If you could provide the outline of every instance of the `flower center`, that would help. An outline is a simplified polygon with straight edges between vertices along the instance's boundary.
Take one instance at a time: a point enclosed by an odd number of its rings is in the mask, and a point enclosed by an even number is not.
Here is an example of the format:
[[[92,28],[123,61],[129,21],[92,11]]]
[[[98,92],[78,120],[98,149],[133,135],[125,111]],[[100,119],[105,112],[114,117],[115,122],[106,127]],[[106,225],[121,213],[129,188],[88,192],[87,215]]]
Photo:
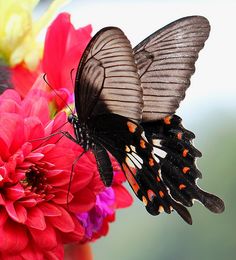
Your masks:
[[[51,189],[51,184],[50,186],[47,182],[47,179],[45,175],[40,169],[35,166],[31,166],[29,170],[26,173],[26,178],[25,180],[26,186],[30,188],[31,192],[33,192],[39,194],[45,193],[47,191]]]

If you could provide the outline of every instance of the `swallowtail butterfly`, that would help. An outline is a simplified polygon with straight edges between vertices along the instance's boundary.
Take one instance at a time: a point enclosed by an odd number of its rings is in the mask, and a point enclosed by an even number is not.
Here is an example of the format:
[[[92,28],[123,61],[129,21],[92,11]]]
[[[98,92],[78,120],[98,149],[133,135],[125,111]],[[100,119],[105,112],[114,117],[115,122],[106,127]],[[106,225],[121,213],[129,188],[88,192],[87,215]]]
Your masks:
[[[84,52],[76,73],[75,88],[75,106],[77,115],[72,114],[67,118],[74,128],[75,138],[70,137],[83,147],[85,151],[91,150],[95,156],[99,172],[103,183],[107,186],[112,185],[113,173],[109,153],[114,156],[119,163],[129,183],[137,197],[144,203],[148,212],[153,215],[157,215],[161,212],[171,213],[174,209],[187,223],[192,224],[191,216],[186,207],[192,206],[194,200],[198,200],[206,207],[213,212],[220,213],[224,210],[224,204],[221,199],[200,189],[195,181],[202,176],[195,163],[196,157],[200,157],[201,153],[193,146],[192,141],[194,134],[182,127],[181,118],[174,114],[190,84],[190,78],[194,71],[194,65],[199,53],[209,35],[210,27],[208,20],[200,16],[191,16],[176,21],[153,33],[133,49],[128,39],[120,29],[115,27],[107,27],[100,30],[92,39]]]

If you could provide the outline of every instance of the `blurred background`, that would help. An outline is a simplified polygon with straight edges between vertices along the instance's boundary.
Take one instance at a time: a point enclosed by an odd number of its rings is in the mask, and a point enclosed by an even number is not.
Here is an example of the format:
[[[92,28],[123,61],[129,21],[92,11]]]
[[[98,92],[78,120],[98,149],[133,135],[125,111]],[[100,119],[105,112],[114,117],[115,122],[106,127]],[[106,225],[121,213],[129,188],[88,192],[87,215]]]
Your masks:
[[[134,198],[134,204],[130,208],[118,211],[115,222],[110,227],[109,235],[93,244],[94,260],[143,260],[170,260],[174,259],[189,260],[201,259],[205,260],[236,260],[236,227],[235,223],[236,215],[236,179],[235,175],[236,155],[236,77],[236,4],[235,0],[216,1],[210,0],[187,1],[173,0],[134,0],[119,1],[91,0],[73,0],[59,11],[71,12],[73,23],[79,27],[91,23],[93,27],[93,33],[106,26],[113,25],[122,28],[134,46],[154,31],[179,18],[191,15],[204,15],[211,23],[211,34],[196,64],[196,71],[191,81],[191,86],[188,90],[185,98],[177,112],[183,119],[183,123],[186,128],[194,132],[196,136],[195,145],[203,154],[202,158],[198,160],[198,165],[203,174],[203,179],[198,182],[200,187],[219,196],[225,200],[226,211],[220,215],[215,215],[197,203],[190,209],[193,219],[193,226],[186,225],[174,212],[170,215],[164,214],[157,217],[153,217],[147,213],[141,202]],[[41,1],[36,16],[47,6],[50,1]]]

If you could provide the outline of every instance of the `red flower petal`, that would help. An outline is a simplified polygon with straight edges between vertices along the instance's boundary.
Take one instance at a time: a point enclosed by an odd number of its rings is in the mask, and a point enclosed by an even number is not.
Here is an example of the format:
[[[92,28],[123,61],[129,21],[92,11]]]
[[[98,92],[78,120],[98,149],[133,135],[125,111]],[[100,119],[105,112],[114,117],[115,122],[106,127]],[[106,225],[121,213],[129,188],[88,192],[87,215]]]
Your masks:
[[[131,195],[129,193],[124,187],[120,185],[117,185],[113,187],[115,193],[116,207],[117,208],[124,208],[128,207],[133,203],[133,199]]]
[[[8,200],[15,201],[23,197],[24,197],[24,190],[20,184],[18,182],[16,185],[9,187],[5,189],[5,195]]]
[[[12,221],[7,221],[5,224],[0,226],[0,238],[1,236],[0,243],[0,252],[9,251],[13,254],[19,252],[25,248],[28,242],[28,238],[24,228],[20,225]]]
[[[74,194],[74,199],[70,202],[69,207],[70,205],[70,210],[76,213],[85,212],[90,210],[95,204],[96,198],[96,194],[95,196],[94,192],[87,188],[84,188],[82,191]]]
[[[48,219],[54,227],[55,227],[63,232],[70,232],[74,231],[75,225],[73,220],[69,213],[63,208],[58,206],[58,208],[61,212],[61,216],[55,217],[49,217]]]
[[[13,85],[16,90],[22,97],[26,96],[26,95],[32,86],[38,76],[38,69],[35,70],[37,71],[30,71],[23,65],[25,64],[20,64],[11,69],[12,73],[12,81]],[[40,65],[39,66],[40,68]]]
[[[44,202],[46,203],[41,203],[39,206],[40,210],[43,212],[44,216],[61,216],[62,214],[60,210],[59,210],[57,206],[56,206],[51,203],[50,203]]]
[[[28,217],[26,222],[24,223],[28,226],[36,229],[43,230],[46,228],[45,218],[44,217],[43,213],[39,208],[35,207],[36,208],[29,209],[28,212]]]
[[[57,241],[56,232],[54,228],[53,229],[51,225],[47,225],[45,229],[44,230],[40,230],[31,228],[29,229],[32,236],[37,245],[44,250],[51,250],[57,246]]]

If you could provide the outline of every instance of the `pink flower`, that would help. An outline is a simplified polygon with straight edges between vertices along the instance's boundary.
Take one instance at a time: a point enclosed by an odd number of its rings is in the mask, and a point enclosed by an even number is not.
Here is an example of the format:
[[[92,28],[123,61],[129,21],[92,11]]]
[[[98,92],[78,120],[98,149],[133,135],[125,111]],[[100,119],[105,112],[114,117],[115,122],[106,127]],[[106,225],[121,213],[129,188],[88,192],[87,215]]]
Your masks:
[[[40,259],[63,259],[62,243],[66,243],[83,240],[84,229],[72,210],[89,210],[95,203],[96,194],[102,187],[101,183],[97,176],[97,171],[92,161],[91,164],[88,157],[82,158],[88,162],[81,167],[76,167],[84,174],[76,174],[77,178],[73,178],[73,186],[77,186],[76,191],[73,187],[68,195],[68,184],[70,179],[71,167],[81,148],[66,138],[58,142],[60,135],[44,140],[37,139],[47,137],[61,127],[67,121],[65,113],[60,114],[53,120],[49,120],[49,111],[47,101],[43,96],[29,95],[22,102],[18,93],[12,90],[7,90],[0,98],[0,182],[1,191],[0,196],[0,236],[5,238],[0,240],[0,258],[6,259],[6,257],[21,256],[31,260],[36,256]],[[67,195],[69,202],[67,206]]]
[[[67,122],[66,113],[59,113],[54,120],[50,120],[48,104],[42,90],[33,88],[23,101],[15,90],[6,90],[0,97],[0,191],[0,236],[5,238],[0,241],[0,258],[7,259],[7,257],[21,256],[26,259],[32,259],[36,256],[40,259],[63,259],[63,244],[74,242],[81,242],[99,237],[106,234],[108,230],[108,223],[115,213],[115,208],[129,206],[132,200],[129,194],[121,185],[120,173],[116,162],[114,164],[116,172],[113,188],[105,188],[100,178],[94,156],[90,151],[83,155],[72,171],[72,166],[78,156],[83,151],[80,146],[59,134],[49,136],[62,129],[72,133],[73,129]],[[85,223],[79,216],[84,214],[95,219],[96,223],[90,222]],[[70,191],[67,190],[72,172],[72,181]],[[104,234],[104,224],[107,228]]]
[[[76,30],[70,21],[70,15],[67,13],[60,13],[57,17],[48,28],[45,40],[44,52],[42,62],[42,68],[43,72],[47,74],[47,79],[50,85],[54,90],[59,91],[58,95],[60,95],[66,102],[70,103],[73,101],[74,81],[75,73],[76,72],[72,73],[73,77],[71,79],[71,75],[72,70],[76,70],[83,52],[91,38],[91,33],[92,29],[90,25],[77,29]],[[53,96],[56,100],[56,103],[59,109],[63,107],[66,104],[61,103],[61,99],[56,96],[54,92],[51,92]]]

